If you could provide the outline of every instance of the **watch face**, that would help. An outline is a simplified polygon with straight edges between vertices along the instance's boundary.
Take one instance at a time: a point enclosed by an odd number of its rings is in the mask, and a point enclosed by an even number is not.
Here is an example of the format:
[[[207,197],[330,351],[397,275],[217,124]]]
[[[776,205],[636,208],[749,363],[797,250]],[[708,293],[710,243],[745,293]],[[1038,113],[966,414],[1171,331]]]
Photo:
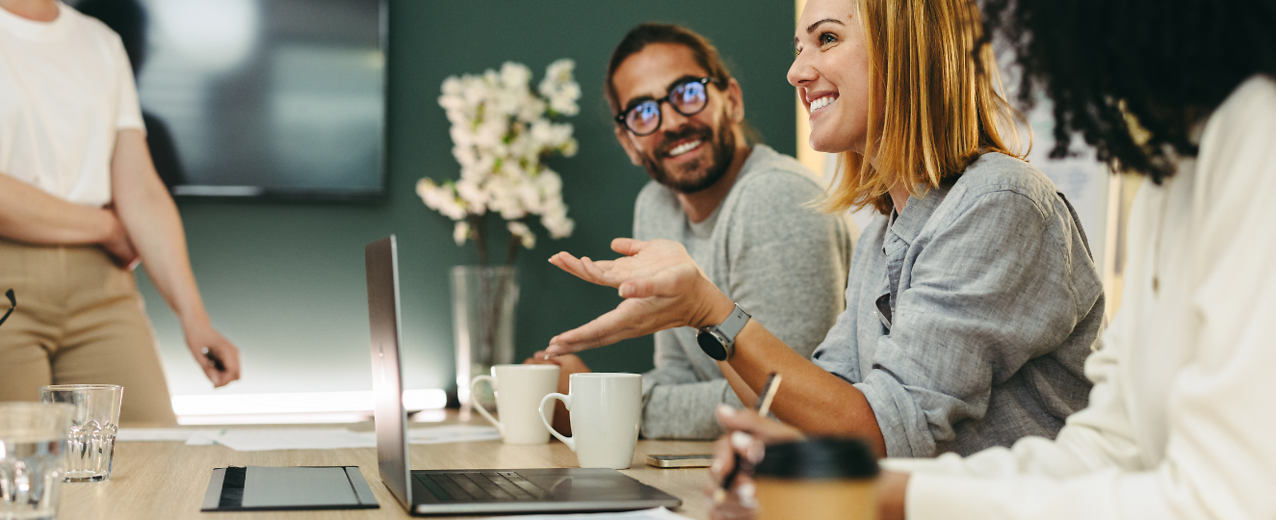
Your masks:
[[[727,353],[723,342],[714,332],[706,331],[701,331],[697,336],[697,341],[703,351],[713,359],[721,361],[727,359]]]

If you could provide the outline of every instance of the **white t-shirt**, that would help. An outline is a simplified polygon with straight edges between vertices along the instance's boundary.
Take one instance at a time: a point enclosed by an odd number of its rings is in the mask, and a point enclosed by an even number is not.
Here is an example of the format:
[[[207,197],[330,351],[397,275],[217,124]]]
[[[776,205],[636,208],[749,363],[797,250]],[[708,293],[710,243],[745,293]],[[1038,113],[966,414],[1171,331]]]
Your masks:
[[[90,18],[59,2],[59,15],[53,22],[39,22],[21,18],[0,7],[0,171],[67,201],[99,208],[111,201],[110,168],[118,129],[145,130],[129,61],[118,35],[96,19]]]

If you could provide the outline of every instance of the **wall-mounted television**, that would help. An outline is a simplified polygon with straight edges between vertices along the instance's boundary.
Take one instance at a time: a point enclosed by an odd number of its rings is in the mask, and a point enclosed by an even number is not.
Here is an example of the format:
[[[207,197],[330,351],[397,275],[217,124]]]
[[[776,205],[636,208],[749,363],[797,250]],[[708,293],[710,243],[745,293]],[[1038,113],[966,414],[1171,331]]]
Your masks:
[[[179,197],[362,199],[379,197],[385,190],[385,148],[387,7],[384,0],[80,0],[70,5],[105,22],[121,35],[132,61],[152,153],[158,171],[173,194]]]

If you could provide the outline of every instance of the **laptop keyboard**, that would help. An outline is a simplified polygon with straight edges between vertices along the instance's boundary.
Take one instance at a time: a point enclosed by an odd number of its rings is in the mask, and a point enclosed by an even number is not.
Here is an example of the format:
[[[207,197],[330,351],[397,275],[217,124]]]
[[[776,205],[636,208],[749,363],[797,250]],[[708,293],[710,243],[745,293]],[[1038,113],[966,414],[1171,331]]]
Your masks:
[[[486,502],[525,502],[546,500],[549,494],[515,472],[459,472],[432,472],[428,474],[413,472],[412,476],[428,489],[433,496],[423,496],[415,500],[427,503]]]

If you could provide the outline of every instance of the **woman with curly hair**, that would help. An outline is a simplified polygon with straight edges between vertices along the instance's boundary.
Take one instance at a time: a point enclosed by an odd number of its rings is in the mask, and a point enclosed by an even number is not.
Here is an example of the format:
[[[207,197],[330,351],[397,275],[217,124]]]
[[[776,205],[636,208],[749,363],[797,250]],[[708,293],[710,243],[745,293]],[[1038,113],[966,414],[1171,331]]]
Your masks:
[[[885,460],[882,518],[943,519],[1149,518],[1153,519],[1276,518],[1276,447],[1270,398],[1276,391],[1276,283],[1276,108],[1276,2],[1269,0],[1102,0],[993,0],[986,7],[991,32],[1007,36],[1024,71],[1022,92],[1026,100],[1035,87],[1053,99],[1058,143],[1079,132],[1117,170],[1146,176],[1131,210],[1123,305],[1102,337],[1102,348],[1087,360],[1086,374],[1094,383],[1088,407],[1070,417],[1055,440],[1027,437],[1009,448],[993,448],[965,458],[949,454],[932,460]],[[799,432],[741,412],[718,415],[729,429],[752,433],[753,442],[742,451],[757,453],[764,443],[796,438]],[[719,479],[731,465],[729,444],[719,442]]]

